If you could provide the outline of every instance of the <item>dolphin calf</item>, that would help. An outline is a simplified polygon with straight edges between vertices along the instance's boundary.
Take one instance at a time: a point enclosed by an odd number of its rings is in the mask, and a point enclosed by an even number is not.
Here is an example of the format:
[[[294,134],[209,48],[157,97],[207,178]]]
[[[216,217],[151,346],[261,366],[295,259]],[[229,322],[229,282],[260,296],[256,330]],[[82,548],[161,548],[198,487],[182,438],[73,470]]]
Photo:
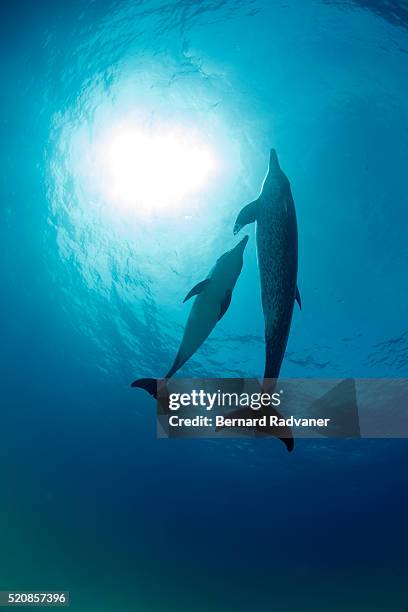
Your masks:
[[[237,218],[234,228],[234,236],[246,225],[256,221],[256,236],[258,263],[260,276],[262,305],[265,324],[265,364],[264,379],[271,379],[275,381],[272,386],[276,384],[285,352],[289,334],[295,300],[301,305],[300,295],[297,286],[298,254],[298,239],[296,213],[289,181],[281,169],[275,149],[271,149],[268,171],[263,183],[259,197],[241,210]],[[285,430],[281,439],[291,451],[294,445],[290,430]],[[279,432],[273,434],[280,437]],[[269,383],[264,380],[264,386]]]
[[[166,375],[165,380],[171,378],[182,366],[192,356],[208,337],[220,319],[224,316],[230,304],[233,291],[243,266],[243,254],[249,238],[245,236],[234,248],[226,252],[219,258],[206,279],[198,283],[185,297],[184,302],[196,295],[188,318],[179,350],[173,363]],[[142,378],[133,382],[131,386],[143,389],[157,398],[157,380],[152,378]]]

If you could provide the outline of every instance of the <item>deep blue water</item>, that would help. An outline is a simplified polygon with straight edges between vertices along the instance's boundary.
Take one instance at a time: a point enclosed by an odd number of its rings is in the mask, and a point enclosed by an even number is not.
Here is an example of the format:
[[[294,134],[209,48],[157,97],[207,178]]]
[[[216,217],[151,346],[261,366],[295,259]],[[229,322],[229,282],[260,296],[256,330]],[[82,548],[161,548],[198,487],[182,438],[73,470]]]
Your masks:
[[[256,197],[266,169],[269,146],[275,146],[292,186],[299,223],[299,280],[304,310],[296,310],[282,375],[302,377],[406,377],[408,368],[407,290],[408,10],[405,2],[227,1],[3,2],[1,6],[1,302],[0,589],[69,589],[75,611],[215,610],[403,612],[407,607],[407,442],[403,440],[301,441],[291,456],[276,440],[242,441],[155,440],[154,402],[128,385],[137,376],[164,374],[173,358],[187,312],[180,302],[193,285],[204,277],[219,255],[234,244],[231,229],[239,208]],[[180,205],[157,209],[112,195],[98,156],[104,152],[106,134],[120,122],[144,125],[158,134],[168,124],[202,137],[216,156],[216,171]],[[256,376],[263,372],[262,316],[252,228],[245,263],[230,309],[211,337],[179,374],[203,376]],[[154,181],[159,187],[166,171],[159,166]]]

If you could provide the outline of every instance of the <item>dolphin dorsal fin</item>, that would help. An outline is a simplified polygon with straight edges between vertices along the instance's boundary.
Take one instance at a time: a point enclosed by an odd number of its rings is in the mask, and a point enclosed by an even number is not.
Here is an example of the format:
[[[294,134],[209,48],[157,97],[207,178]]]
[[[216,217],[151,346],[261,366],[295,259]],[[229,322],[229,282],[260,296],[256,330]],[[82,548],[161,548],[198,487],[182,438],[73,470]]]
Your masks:
[[[300,293],[297,285],[296,287],[296,294],[295,298],[298,304],[300,309],[302,309],[302,308]]]
[[[240,212],[235,223],[233,232],[235,236],[245,225],[252,223],[256,221],[258,200],[255,200],[244,207]]]
[[[187,300],[188,300],[195,295],[197,295],[203,291],[210,281],[210,279],[205,279],[194,286],[186,296],[183,301],[184,304]]]

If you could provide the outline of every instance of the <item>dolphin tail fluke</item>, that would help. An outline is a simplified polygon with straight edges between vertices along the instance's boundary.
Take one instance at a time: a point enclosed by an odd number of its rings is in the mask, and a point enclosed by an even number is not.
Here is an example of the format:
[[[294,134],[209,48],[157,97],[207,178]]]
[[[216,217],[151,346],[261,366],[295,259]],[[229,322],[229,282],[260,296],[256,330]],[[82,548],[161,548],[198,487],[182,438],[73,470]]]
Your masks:
[[[240,212],[235,223],[233,231],[234,235],[235,235],[245,226],[256,221],[257,213],[257,208],[258,200],[255,200],[244,207]]]
[[[255,411],[249,407],[243,407],[245,408],[238,409],[228,414],[228,418],[254,419],[255,418],[266,417],[267,424],[265,426],[261,425],[256,425],[255,430],[257,433],[275,437],[281,440],[284,444],[290,453],[294,448],[294,439],[290,428],[286,426],[272,426],[268,424],[269,416],[277,416],[282,419],[280,414],[274,409],[262,411]],[[217,432],[223,429],[224,425],[216,428]]]
[[[286,448],[287,448],[288,452],[292,452],[294,448],[294,438],[291,430],[289,426],[285,425],[270,425],[269,417],[274,416],[279,419],[283,419],[282,415],[274,408],[271,407],[268,411],[265,411],[266,419],[266,425],[262,426],[258,425],[255,430],[260,434],[275,437],[282,441]]]
[[[286,447],[288,451],[288,452],[292,452],[294,448],[294,440],[293,435],[292,437],[284,438],[280,437],[279,439],[283,442]]]
[[[151,378],[142,378],[134,381],[131,385],[132,387],[144,389],[146,391],[155,398],[157,399],[157,379]]]
[[[309,411],[310,417],[323,418],[330,418],[329,425],[325,430],[323,435],[330,437],[361,437],[357,399],[355,380],[350,378],[344,379],[323,396],[313,403]],[[320,434],[321,428],[317,428]]]

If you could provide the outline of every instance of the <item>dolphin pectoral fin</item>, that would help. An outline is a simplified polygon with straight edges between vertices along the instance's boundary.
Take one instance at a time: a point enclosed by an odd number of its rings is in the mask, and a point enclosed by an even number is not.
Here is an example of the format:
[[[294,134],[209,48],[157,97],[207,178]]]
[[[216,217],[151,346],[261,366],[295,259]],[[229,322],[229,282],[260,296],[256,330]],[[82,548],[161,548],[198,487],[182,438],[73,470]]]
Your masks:
[[[255,200],[244,207],[240,212],[238,216],[234,226],[233,233],[235,235],[246,225],[255,222],[257,214],[257,208],[258,200]]]
[[[232,291],[228,289],[221,304],[221,308],[220,313],[218,318],[218,322],[222,318],[228,309],[230,305],[232,296]]]
[[[296,294],[295,298],[298,304],[300,309],[302,309],[301,299],[299,291],[298,286],[296,286]]]
[[[157,399],[157,380],[152,378],[144,378],[136,380],[131,384],[131,387],[144,389],[146,391],[155,398]]]
[[[210,279],[206,279],[196,284],[198,285],[194,286],[186,296],[183,301],[184,304],[187,300],[188,300],[195,295],[197,295],[210,283]]]

